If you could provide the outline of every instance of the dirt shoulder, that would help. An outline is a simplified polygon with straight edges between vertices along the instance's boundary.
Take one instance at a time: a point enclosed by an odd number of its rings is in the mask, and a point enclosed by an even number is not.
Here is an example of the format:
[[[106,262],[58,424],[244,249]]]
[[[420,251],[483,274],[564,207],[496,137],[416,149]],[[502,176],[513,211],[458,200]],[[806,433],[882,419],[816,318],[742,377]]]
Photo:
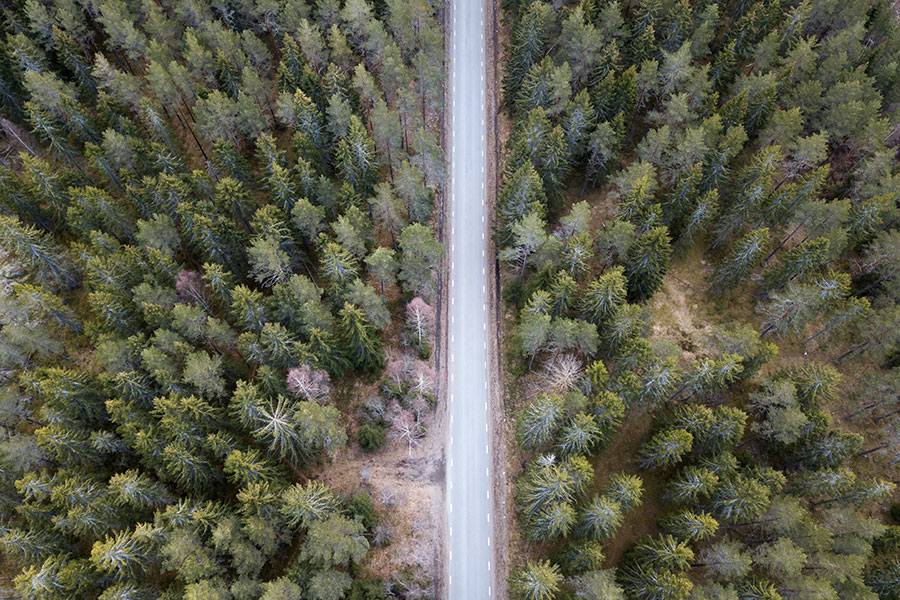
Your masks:
[[[452,213],[451,200],[450,153],[452,135],[448,113],[451,101],[449,61],[451,38],[449,1],[441,5],[440,16],[444,38],[444,104],[441,143],[444,153],[446,176],[441,188],[438,222],[438,239],[443,245],[440,267],[438,273],[439,280],[436,328],[436,408],[435,426],[430,433],[432,440],[439,440],[440,447],[435,450],[441,458],[442,471],[439,483],[439,496],[431,511],[436,519],[435,527],[432,531],[432,537],[436,539],[434,551],[435,564],[435,598],[446,598],[448,594],[447,582],[449,578],[449,561],[447,545],[446,476],[445,466],[448,429],[448,384],[448,341],[449,285],[449,231],[446,226]]]
[[[492,509],[493,566],[492,571],[494,596],[508,598],[507,582],[509,570],[509,526],[512,505],[513,479],[506,451],[509,447],[511,428],[506,415],[506,391],[503,382],[501,307],[499,266],[496,259],[497,253],[493,240],[489,238],[487,272],[495,285],[489,286],[489,304],[493,310],[489,328],[491,356],[489,372],[491,444],[493,471]],[[502,32],[500,11],[496,0],[485,0],[485,17],[486,62],[485,67],[487,128],[486,139],[487,172],[486,193],[490,222],[493,222],[493,213],[499,185],[502,142],[501,132],[507,128],[506,118],[499,106],[500,93],[499,66],[504,58],[505,28]]]

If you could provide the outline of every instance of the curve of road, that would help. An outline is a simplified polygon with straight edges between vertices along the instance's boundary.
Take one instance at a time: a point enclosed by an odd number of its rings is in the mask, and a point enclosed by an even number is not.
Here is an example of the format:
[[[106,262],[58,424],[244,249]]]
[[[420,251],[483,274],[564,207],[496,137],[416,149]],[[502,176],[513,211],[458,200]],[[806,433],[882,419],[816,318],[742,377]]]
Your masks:
[[[449,547],[448,598],[477,600],[491,597],[491,472],[489,438],[487,319],[489,314],[487,302],[487,211],[485,189],[485,131],[484,6],[480,0],[452,0],[451,50],[450,54],[451,116],[450,134],[451,214],[449,292],[449,328],[448,395],[450,419],[446,470]]]

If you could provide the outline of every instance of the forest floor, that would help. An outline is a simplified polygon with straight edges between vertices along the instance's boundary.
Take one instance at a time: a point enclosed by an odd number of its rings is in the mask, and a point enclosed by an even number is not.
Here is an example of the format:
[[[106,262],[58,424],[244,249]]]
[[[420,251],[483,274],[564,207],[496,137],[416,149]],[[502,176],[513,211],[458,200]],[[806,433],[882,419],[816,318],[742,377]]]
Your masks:
[[[713,268],[702,241],[684,254],[674,254],[662,287],[649,302],[651,343],[686,365],[715,353],[712,337],[717,328],[746,324],[759,330],[761,320],[757,312],[757,282],[751,281],[721,296],[710,296],[707,279]],[[637,538],[655,533],[657,519],[669,509],[660,499],[662,487],[670,473],[647,471],[639,468],[635,459],[641,446],[649,438],[654,420],[652,413],[631,409],[609,447],[591,458],[596,473],[591,493],[601,490],[611,477],[620,472],[640,475],[644,483],[643,502],[640,509],[627,515],[616,536],[605,544],[606,568],[617,565],[627,549]],[[555,545],[535,545],[522,538],[515,512],[515,479],[522,470],[527,455],[516,445],[512,428],[512,416],[524,404],[538,377],[537,373],[513,374],[522,366],[509,339],[515,324],[515,309],[504,305],[502,324],[504,339],[504,434],[506,478],[504,484],[508,519],[511,523],[509,539],[509,562],[520,565],[527,558],[543,558]],[[861,364],[842,364],[843,393],[822,407],[832,415],[834,427],[864,435],[863,452],[884,442],[873,437],[872,415],[861,415],[851,420],[843,418],[859,406],[854,391],[864,385],[871,368]],[[816,361],[828,365],[845,350],[845,343],[801,345],[797,336],[789,335],[782,339],[771,337],[763,338],[779,346],[779,354],[764,367],[758,377]],[[860,478],[878,476],[891,480],[900,480],[900,469],[878,453],[852,458],[851,465]],[[582,197],[591,205],[594,228],[598,228],[615,216],[615,208],[602,191],[588,190]],[[752,384],[735,385],[728,393],[728,403],[745,409]],[[885,521],[891,504],[900,498],[900,492],[873,508]],[[580,185],[573,184],[568,191],[562,214],[580,197]],[[512,278],[506,269],[501,283],[506,284]],[[816,331],[815,325],[811,325],[807,334]],[[754,453],[752,443],[746,450]]]
[[[417,567],[438,587],[442,571],[440,553],[444,495],[443,426],[433,424],[419,445],[411,448],[404,442],[390,438],[377,452],[367,453],[352,441],[317,472],[317,479],[332,487],[335,491],[349,495],[363,489],[370,494],[379,512],[380,524],[390,528],[390,545],[379,548],[373,546],[364,566],[370,573],[387,579],[406,567]],[[355,432],[350,432],[351,439],[355,439]]]

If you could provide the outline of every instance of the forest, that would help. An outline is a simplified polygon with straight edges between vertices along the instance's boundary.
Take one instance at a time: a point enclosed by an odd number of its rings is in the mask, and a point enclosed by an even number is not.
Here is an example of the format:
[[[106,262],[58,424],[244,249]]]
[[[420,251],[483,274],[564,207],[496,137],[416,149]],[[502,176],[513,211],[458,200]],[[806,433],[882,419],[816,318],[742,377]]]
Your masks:
[[[502,157],[493,232],[502,265],[504,400],[511,424],[505,432],[515,478],[506,494],[511,507],[509,596],[523,600],[897,600],[900,594],[900,314],[900,233],[897,107],[900,100],[900,36],[896,3],[877,0],[503,0],[501,21]]]
[[[382,453],[387,443],[410,451],[425,437],[435,406],[435,317],[442,255],[437,215],[443,187],[444,30],[441,4],[428,0],[14,0],[3,4],[0,43],[0,545],[0,597],[11,600],[370,600],[434,597],[433,574],[391,548],[391,529],[384,524],[391,502],[363,487],[334,489],[319,478],[336,455]],[[375,570],[370,557],[384,557]]]

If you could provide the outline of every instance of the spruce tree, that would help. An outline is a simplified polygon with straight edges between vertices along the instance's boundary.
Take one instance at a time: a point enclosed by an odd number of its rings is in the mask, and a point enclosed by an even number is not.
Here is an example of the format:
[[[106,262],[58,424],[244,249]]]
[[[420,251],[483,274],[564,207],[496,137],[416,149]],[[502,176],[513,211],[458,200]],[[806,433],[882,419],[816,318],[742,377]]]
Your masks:
[[[514,571],[510,578],[510,584],[515,594],[524,600],[551,600],[555,595],[562,581],[558,566],[547,561],[541,562],[530,562]]]
[[[376,337],[372,327],[366,318],[362,310],[346,302],[339,312],[339,326],[342,342],[346,348],[352,364],[357,368],[363,371],[371,371],[381,366],[384,361],[380,343]]]
[[[655,227],[637,238],[634,243],[629,249],[624,272],[628,280],[628,299],[632,302],[640,302],[649,299],[662,285],[664,276],[668,270],[671,247],[668,231],[665,227]]]
[[[733,290],[763,258],[766,252],[766,248],[769,238],[769,229],[764,227],[749,233],[738,241],[733,249],[718,266],[711,278],[711,288],[720,294]]]

